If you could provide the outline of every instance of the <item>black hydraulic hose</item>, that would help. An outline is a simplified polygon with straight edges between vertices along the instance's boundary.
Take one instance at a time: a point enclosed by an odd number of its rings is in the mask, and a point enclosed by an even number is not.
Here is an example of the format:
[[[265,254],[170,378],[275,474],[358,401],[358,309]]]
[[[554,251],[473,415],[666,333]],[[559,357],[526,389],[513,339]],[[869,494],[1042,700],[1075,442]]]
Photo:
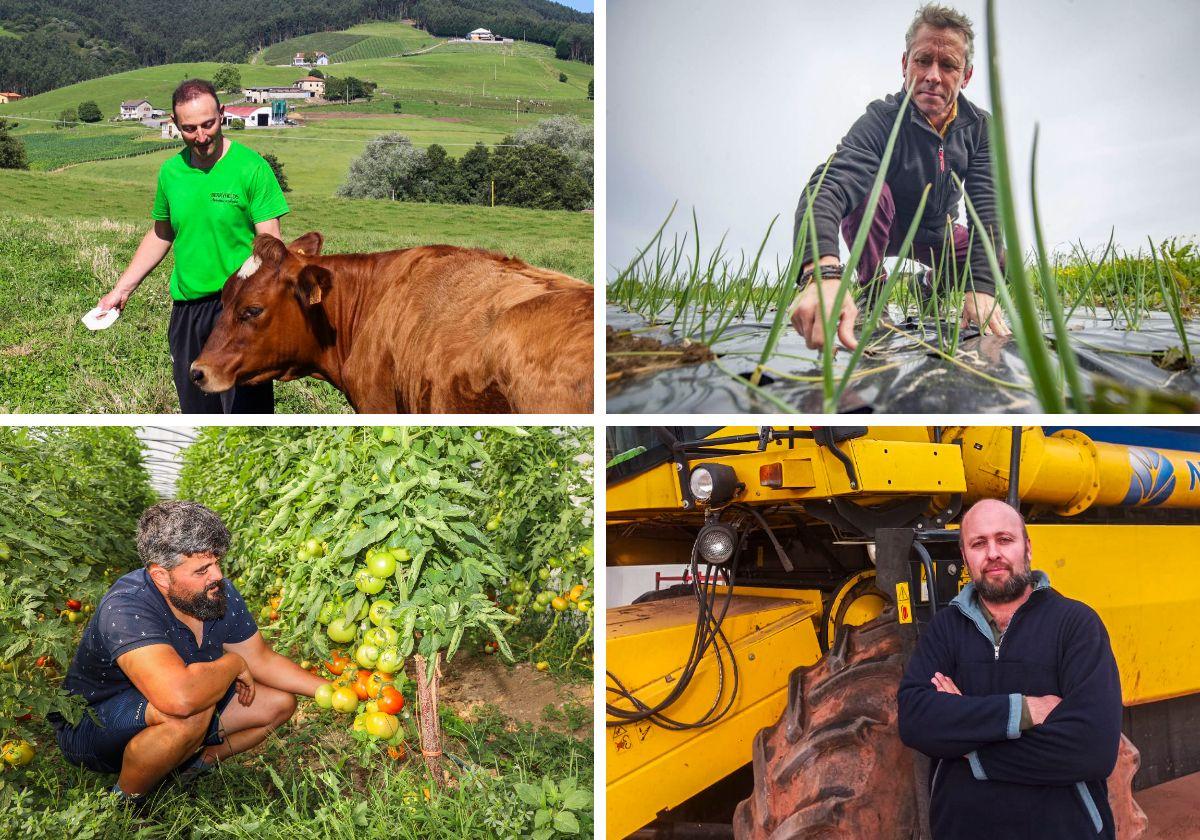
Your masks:
[[[606,722],[607,727],[647,720],[669,730],[695,729],[714,724],[727,714],[736,698],[741,678],[732,648],[721,626],[732,600],[738,557],[749,532],[740,539],[728,569],[706,564],[703,583],[698,561],[698,545],[693,547],[690,565],[693,581],[693,593],[697,601],[696,629],[689,654],[680,676],[670,693],[654,706],[649,706],[633,695],[610,670],[605,673],[614,685],[608,688],[609,693],[628,703],[633,708],[622,708],[606,702],[606,712],[613,719]],[[705,712],[693,721],[683,722],[668,716],[664,713],[686,690],[709,649],[714,647],[717,670],[717,689],[713,703]],[[728,590],[719,614],[715,612],[718,578],[723,580]],[[728,657],[732,683],[726,703],[719,710],[726,683],[726,657]]]
[[[927,583],[929,594],[930,616],[935,615],[937,610],[937,603],[936,588],[934,576],[934,566],[930,555],[925,547],[920,542],[913,542],[913,548],[918,554],[925,570]]]

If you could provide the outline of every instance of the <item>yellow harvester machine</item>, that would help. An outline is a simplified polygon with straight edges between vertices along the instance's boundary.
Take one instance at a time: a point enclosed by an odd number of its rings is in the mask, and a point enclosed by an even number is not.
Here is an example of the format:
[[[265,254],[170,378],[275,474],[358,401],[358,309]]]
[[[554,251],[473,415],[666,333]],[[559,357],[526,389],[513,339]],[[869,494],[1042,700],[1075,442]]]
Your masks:
[[[753,762],[754,788],[732,819],[737,836],[912,836],[921,819],[920,764],[894,735],[895,694],[906,653],[932,612],[945,607],[967,579],[957,547],[957,523],[968,504],[989,496],[1017,503],[1028,520],[1034,568],[1046,571],[1054,588],[1095,608],[1108,629],[1119,666],[1125,709],[1123,732],[1141,753],[1134,789],[1200,770],[1200,436],[1195,430],[977,427],[697,427],[609,429],[609,454],[627,453],[607,471],[607,566],[689,563],[689,583],[607,611],[607,836],[714,836],[707,827],[655,819],[707,791],[711,797],[733,773]]]

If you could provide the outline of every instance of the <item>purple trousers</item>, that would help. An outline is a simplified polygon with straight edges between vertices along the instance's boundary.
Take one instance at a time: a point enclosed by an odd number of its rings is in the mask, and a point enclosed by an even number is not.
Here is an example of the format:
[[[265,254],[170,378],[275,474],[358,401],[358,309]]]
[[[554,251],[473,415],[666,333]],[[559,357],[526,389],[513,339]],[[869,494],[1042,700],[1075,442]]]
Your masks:
[[[880,283],[886,281],[887,273],[879,268],[884,256],[897,256],[911,219],[897,220],[895,205],[889,185],[885,182],[870,226],[865,245],[857,267],[859,284],[866,287],[880,270]],[[909,256],[927,266],[944,265],[949,257],[944,239],[933,246],[914,241]],[[841,232],[848,246],[852,245],[864,217],[868,196],[842,221]],[[954,224],[952,238],[955,259],[960,275],[966,265],[969,234],[966,226]],[[973,250],[983,248],[982,244],[976,240],[971,246]],[[944,267],[942,277],[951,269]],[[1003,254],[999,266],[1004,267]]]

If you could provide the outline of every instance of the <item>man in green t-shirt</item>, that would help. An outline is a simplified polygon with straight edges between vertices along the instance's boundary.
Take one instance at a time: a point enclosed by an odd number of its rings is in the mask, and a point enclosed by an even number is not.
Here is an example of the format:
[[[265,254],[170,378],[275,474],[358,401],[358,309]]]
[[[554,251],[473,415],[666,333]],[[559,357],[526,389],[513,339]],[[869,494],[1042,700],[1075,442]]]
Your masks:
[[[179,84],[172,97],[172,117],[181,133],[186,147],[160,167],[152,218],[155,222],[111,292],[99,300],[99,309],[123,308],[130,295],[174,246],[176,256],[169,287],[173,305],[168,337],[175,385],[183,413],[272,413],[274,406],[272,383],[235,388],[220,394],[204,394],[191,380],[190,365],[200,353],[221,311],[220,294],[225,281],[250,257],[254,236],[262,232],[281,238],[280,217],[290,211],[272,169],[258,153],[222,136],[222,108],[212,83],[194,78]]]

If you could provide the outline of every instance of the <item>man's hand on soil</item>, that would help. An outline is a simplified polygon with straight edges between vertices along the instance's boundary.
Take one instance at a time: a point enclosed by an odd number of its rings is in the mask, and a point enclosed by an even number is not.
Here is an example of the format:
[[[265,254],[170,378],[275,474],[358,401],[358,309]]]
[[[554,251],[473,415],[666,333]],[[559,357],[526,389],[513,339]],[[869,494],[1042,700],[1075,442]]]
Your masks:
[[[791,321],[794,327],[806,340],[807,347],[811,349],[823,349],[826,339],[824,327],[825,320],[832,311],[837,293],[842,281],[837,279],[821,280],[818,293],[818,281],[812,281],[796,297],[791,315]],[[857,347],[854,329],[858,308],[849,289],[843,298],[840,312],[837,318],[837,335],[844,347],[851,351]],[[825,311],[818,314],[823,302]]]
[[[936,688],[939,693],[948,693],[961,696],[961,692],[951,678],[937,671],[930,680]]]
[[[1042,724],[1053,710],[1061,703],[1062,698],[1054,695],[1044,696],[1026,696],[1025,700],[1029,711],[1031,720],[1034,726]]]
[[[993,334],[999,336],[1006,336],[1011,335],[1011,331],[1005,321],[1002,310],[993,296],[985,293],[975,292],[969,292],[965,295],[961,321],[961,326],[966,327],[973,323],[978,324],[982,334]]]

